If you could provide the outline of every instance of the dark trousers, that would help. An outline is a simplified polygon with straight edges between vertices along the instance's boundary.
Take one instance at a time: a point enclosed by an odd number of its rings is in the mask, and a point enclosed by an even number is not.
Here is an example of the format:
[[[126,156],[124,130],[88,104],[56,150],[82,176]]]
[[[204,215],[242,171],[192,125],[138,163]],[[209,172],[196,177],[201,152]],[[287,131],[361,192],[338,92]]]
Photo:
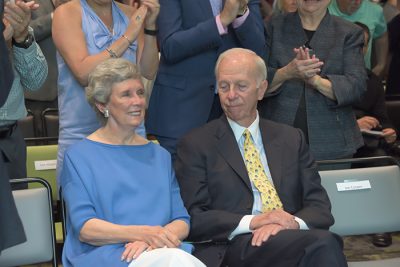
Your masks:
[[[27,176],[26,165],[26,145],[22,135],[17,124],[10,131],[7,135],[4,135],[4,131],[0,139],[0,152],[3,156],[5,169],[9,178],[9,179],[24,178]],[[22,189],[27,187],[21,184],[16,187],[13,186],[13,189]]]
[[[5,161],[4,154],[0,151],[0,255],[2,250],[26,241],[25,233],[20,219],[17,211],[13,197],[11,193],[11,188],[8,173],[5,165]]]
[[[216,266],[227,267],[298,267],[311,267],[315,266],[334,267],[344,267],[348,265],[342,250],[343,243],[340,237],[326,230],[283,230],[275,236],[270,237],[270,239],[259,247],[255,247],[251,245],[252,234],[246,234],[237,236],[230,242],[226,251],[223,257],[222,264]],[[197,254],[195,250],[194,255],[207,264],[208,267],[212,267],[217,265],[212,265],[206,255],[201,253]]]

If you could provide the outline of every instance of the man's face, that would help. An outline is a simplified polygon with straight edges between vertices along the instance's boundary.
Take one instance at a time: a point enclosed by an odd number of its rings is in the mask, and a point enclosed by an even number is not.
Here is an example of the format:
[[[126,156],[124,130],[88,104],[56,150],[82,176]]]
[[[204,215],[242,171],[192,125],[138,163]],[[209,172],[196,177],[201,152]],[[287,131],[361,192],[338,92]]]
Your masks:
[[[254,56],[244,53],[234,53],[236,54],[227,55],[219,65],[217,77],[218,87],[218,91],[222,108],[227,117],[228,117],[243,127],[248,127],[255,120],[257,112],[257,102],[263,98],[267,85],[267,81],[265,80],[261,81],[257,74],[256,67],[254,60]]]
[[[339,8],[341,12],[347,14],[347,15],[351,15],[359,9],[363,0],[337,0],[337,3]]]

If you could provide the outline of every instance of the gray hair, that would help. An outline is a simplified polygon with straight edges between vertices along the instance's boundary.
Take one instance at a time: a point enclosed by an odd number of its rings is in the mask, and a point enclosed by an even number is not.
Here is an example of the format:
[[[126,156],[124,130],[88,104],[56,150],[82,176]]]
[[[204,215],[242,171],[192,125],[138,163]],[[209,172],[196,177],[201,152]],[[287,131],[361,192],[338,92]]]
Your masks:
[[[218,77],[218,71],[220,63],[227,57],[230,57],[235,55],[244,54],[250,55],[253,59],[253,61],[255,64],[256,77],[258,77],[258,81],[256,82],[260,83],[265,80],[267,79],[267,68],[265,63],[263,59],[254,52],[248,49],[240,48],[232,48],[222,53],[219,57],[216,63],[215,68],[215,76]]]
[[[88,103],[92,106],[96,113],[103,126],[107,120],[104,116],[102,112],[100,112],[96,106],[96,103],[104,104],[104,105],[108,103],[112,90],[113,85],[117,83],[122,82],[129,79],[141,80],[141,75],[139,70],[137,66],[129,61],[125,59],[121,58],[112,58],[103,62],[96,66],[94,70],[89,74],[88,81],[88,85],[86,88],[86,96]]]

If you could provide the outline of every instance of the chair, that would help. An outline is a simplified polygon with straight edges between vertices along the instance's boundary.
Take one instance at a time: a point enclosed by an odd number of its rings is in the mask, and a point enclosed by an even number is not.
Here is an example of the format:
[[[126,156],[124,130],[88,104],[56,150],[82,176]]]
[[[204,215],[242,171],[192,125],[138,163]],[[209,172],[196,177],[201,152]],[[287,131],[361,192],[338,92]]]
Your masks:
[[[58,137],[59,135],[59,116],[58,109],[56,108],[46,108],[42,113],[43,132],[45,137]]]
[[[21,131],[24,138],[33,138],[37,136],[36,129],[34,125],[34,115],[31,110],[27,110],[27,114],[28,113],[26,117],[19,120],[18,121],[18,125]]]
[[[332,204],[332,213],[335,219],[335,224],[331,227],[331,231],[343,236],[369,234],[385,232],[393,232],[400,231],[400,166],[396,159],[389,157],[373,157],[367,158],[319,161],[319,165],[351,163],[364,164],[370,164],[380,162],[384,164],[390,163],[385,166],[320,171],[321,183],[327,192]],[[400,258],[395,259],[371,261],[369,262],[349,262],[349,266],[353,267],[360,266],[400,266]]]
[[[61,215],[56,217],[61,217],[62,213],[61,209],[57,183],[56,178],[56,167],[57,159],[58,145],[45,145],[41,146],[27,146],[27,159],[26,163],[27,169],[27,175],[30,177],[41,177],[45,179],[50,185],[52,189],[52,195],[53,211],[55,215]],[[57,244],[63,243],[63,229],[64,225],[61,224],[62,218],[56,220],[56,238]],[[33,184],[28,187],[33,188],[37,186],[37,185]]]
[[[55,246],[54,223],[52,212],[51,197],[51,189],[49,183],[43,179],[39,178],[22,178],[20,179],[10,180],[11,184],[30,183],[39,183],[43,186],[38,188],[13,191],[14,200],[24,228],[27,239],[26,242],[4,250],[0,255],[0,267],[16,266],[29,264],[33,264],[51,261],[53,267],[57,267],[57,259]]]

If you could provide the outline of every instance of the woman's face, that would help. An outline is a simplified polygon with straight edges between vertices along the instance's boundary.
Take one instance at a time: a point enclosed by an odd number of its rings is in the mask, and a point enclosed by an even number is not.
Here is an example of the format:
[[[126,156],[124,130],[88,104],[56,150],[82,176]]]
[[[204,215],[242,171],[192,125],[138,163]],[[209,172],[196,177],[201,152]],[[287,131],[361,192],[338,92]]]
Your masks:
[[[310,14],[325,13],[330,2],[330,0],[297,0],[298,7],[298,11],[301,13],[306,14]]]
[[[117,83],[113,85],[109,101],[106,105],[106,107],[109,111],[109,117],[106,124],[113,124],[121,128],[130,129],[138,127],[144,119],[145,113],[145,90],[143,85],[141,81],[136,79],[129,79],[122,82]]]
[[[285,13],[296,12],[297,10],[297,1],[295,0],[281,0],[282,2],[282,11]]]

